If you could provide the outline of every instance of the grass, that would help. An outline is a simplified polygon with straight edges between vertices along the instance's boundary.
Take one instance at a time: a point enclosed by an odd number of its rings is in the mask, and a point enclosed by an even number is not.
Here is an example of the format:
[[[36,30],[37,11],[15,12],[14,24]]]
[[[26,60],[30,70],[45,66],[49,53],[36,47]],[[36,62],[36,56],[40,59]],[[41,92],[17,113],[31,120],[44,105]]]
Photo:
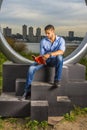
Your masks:
[[[64,116],[64,119],[68,121],[75,121],[77,117],[83,115],[87,115],[87,107],[83,108],[78,107],[74,106],[74,108],[71,112],[70,110],[70,113],[66,113]]]
[[[49,126],[48,125],[47,121],[37,122],[39,121],[34,120],[32,121],[28,118],[0,118],[0,130],[6,130],[4,129],[9,130],[47,130]]]
[[[0,130],[6,130],[4,129],[9,130],[52,130],[52,128],[49,124],[48,126],[48,122],[46,121],[39,122],[35,120],[31,121],[29,117],[23,118],[4,118],[0,117]],[[61,121],[65,122],[63,121],[73,122],[77,120],[79,116],[80,117],[83,119],[85,117],[87,117],[87,107],[83,108],[76,106],[74,106],[74,109],[68,113],[67,112],[64,116],[64,119]]]

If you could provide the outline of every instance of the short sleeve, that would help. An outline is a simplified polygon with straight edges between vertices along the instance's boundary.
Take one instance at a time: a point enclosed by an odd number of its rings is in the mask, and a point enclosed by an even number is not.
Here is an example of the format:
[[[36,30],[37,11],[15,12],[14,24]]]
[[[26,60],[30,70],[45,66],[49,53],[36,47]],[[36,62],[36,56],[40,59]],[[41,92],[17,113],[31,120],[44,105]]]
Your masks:
[[[43,45],[44,43],[44,39],[42,39],[40,43],[40,55],[44,55],[45,53]]]
[[[65,44],[65,40],[62,38],[60,38],[60,42],[59,45],[60,43],[59,50],[65,51],[66,47]]]

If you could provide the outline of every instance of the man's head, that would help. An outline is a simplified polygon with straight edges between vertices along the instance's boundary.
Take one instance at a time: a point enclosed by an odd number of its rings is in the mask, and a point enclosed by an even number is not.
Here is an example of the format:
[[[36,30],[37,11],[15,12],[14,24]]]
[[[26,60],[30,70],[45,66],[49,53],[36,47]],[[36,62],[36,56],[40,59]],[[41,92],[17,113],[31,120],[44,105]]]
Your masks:
[[[44,28],[46,36],[49,38],[47,39],[52,39],[52,38],[55,34],[55,30],[54,26],[49,24],[50,25],[48,25]]]

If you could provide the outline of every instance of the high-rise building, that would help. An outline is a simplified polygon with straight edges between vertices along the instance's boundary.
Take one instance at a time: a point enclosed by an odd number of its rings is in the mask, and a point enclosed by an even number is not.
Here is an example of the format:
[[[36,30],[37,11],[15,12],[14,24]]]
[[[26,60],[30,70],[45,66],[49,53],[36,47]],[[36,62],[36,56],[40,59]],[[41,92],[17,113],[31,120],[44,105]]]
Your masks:
[[[87,6],[87,0],[85,0],[86,4]]]
[[[32,38],[33,34],[33,27],[29,27],[29,36],[31,36]]]
[[[29,35],[29,41],[32,42],[34,41],[34,36],[33,31],[33,27],[29,27],[29,32],[28,37]]]
[[[11,36],[12,34],[12,29],[8,27],[4,28],[3,27],[3,32],[4,36]]]
[[[1,10],[1,5],[3,0],[0,0],[0,8]]]
[[[69,31],[69,38],[73,38],[74,36],[74,31]]]
[[[38,27],[36,30],[36,36],[41,36],[41,28]]]
[[[22,31],[23,39],[26,39],[27,37],[27,26],[25,25],[22,26]]]
[[[38,27],[36,30],[36,42],[40,42],[41,38],[41,28]]]

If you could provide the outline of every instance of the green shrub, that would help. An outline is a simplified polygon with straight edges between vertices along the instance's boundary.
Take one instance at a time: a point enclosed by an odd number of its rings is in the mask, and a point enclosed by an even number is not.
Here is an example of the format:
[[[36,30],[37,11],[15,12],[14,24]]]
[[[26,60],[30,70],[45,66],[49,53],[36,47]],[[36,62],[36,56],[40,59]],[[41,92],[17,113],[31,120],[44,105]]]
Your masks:
[[[3,121],[1,117],[0,118],[0,130],[2,130],[4,128],[3,123]]]
[[[26,123],[26,128],[30,128],[30,130],[38,130],[38,126],[39,122],[35,120],[31,121],[30,121]]]
[[[48,122],[47,121],[43,121],[40,123],[40,127],[44,129],[42,130],[46,130],[48,125]]]
[[[70,113],[66,113],[64,116],[65,120],[71,121],[75,121],[76,117],[79,116],[87,114],[87,107],[83,108],[77,107],[78,106],[74,106],[74,108],[71,112],[70,110]]]

